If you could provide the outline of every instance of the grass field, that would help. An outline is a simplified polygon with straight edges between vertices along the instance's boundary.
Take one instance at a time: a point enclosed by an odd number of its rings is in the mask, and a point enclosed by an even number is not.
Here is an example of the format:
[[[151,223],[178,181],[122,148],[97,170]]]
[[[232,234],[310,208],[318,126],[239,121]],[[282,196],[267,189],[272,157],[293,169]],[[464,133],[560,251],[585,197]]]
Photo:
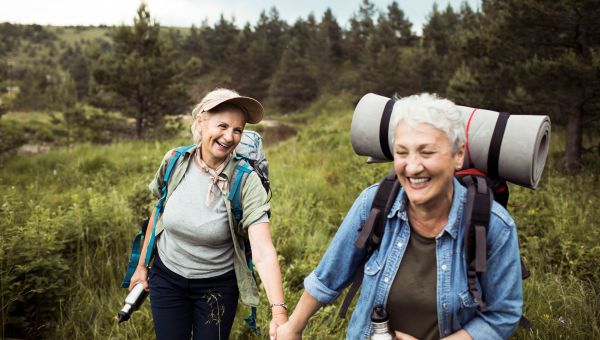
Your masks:
[[[2,331],[0,337],[43,337],[51,339],[135,339],[154,338],[148,302],[126,323],[117,326],[116,314],[127,291],[117,287],[124,272],[131,241],[136,231],[136,223],[147,215],[152,202],[146,188],[164,152],[174,146],[188,144],[190,140],[181,138],[176,140],[141,142],[124,142],[106,146],[80,145],[69,150],[61,149],[33,156],[17,156],[10,159],[0,171],[0,293]],[[566,177],[561,169],[564,134],[560,128],[554,128],[547,167],[537,191],[511,186],[511,211],[518,225],[521,249],[533,276],[525,282],[525,313],[535,326],[531,331],[518,330],[516,339],[600,339],[599,273],[600,259],[600,214],[597,208],[599,187],[600,157],[596,154],[585,154],[584,173],[575,177]],[[273,192],[272,233],[280,258],[288,306],[293,307],[301,294],[303,278],[315,267],[355,197],[368,185],[377,181],[389,168],[390,164],[368,165],[351,150],[349,132],[352,108],[349,99],[332,98],[315,104],[306,111],[285,119],[301,128],[298,135],[267,148]],[[304,334],[307,339],[342,339],[348,322],[338,318],[339,301],[316,313]],[[242,323],[249,310],[240,306],[232,335],[236,339],[255,338]],[[265,331],[269,318],[264,294],[258,316],[261,328]]]

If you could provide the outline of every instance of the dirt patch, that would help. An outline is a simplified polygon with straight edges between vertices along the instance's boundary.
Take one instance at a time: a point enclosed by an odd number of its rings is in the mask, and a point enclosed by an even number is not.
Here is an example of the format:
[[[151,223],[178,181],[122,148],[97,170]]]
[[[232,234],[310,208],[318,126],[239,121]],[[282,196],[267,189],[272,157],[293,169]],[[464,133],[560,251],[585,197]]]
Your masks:
[[[259,132],[262,136],[266,146],[272,146],[280,142],[295,136],[298,132],[296,128],[289,126],[277,121],[269,120],[263,120],[261,123],[262,126]]]
[[[269,120],[265,119],[260,122],[261,126],[262,125],[266,128],[273,128],[278,127],[284,125],[284,124],[279,121],[273,120]]]
[[[44,152],[50,150],[50,146],[46,144],[25,144],[18,148],[17,153],[20,154],[36,154]]]

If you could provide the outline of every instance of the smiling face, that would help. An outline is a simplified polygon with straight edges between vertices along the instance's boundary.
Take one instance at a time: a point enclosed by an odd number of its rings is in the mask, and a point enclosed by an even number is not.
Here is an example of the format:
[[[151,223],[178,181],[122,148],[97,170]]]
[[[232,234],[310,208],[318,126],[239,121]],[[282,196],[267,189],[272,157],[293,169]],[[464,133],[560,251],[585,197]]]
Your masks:
[[[413,126],[402,120],[396,127],[394,143],[394,168],[398,178],[408,197],[410,205],[414,208],[419,207],[441,209],[450,209],[453,192],[453,181],[454,171],[462,165],[464,154],[464,146],[459,147],[457,151],[453,153],[452,146],[447,135],[443,131],[425,123],[419,123]]]
[[[221,164],[240,142],[246,119],[244,113],[239,109],[233,107],[229,107],[218,112],[207,112],[197,115],[196,119],[201,132],[201,155],[204,162],[210,167],[215,169]]]

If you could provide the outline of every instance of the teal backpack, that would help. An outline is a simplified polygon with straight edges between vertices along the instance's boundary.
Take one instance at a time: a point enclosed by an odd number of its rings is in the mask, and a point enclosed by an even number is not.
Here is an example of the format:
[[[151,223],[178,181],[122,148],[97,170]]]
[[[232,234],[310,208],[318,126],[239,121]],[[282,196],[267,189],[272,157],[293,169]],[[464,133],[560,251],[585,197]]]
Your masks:
[[[231,208],[235,223],[239,223],[243,216],[241,201],[242,188],[249,174],[253,171],[257,173],[269,197],[271,193],[268,177],[268,163],[263,148],[262,138],[257,132],[244,130],[241,141],[235,149],[237,165],[233,171],[228,198],[231,203]],[[145,259],[145,265],[149,264],[154,254],[155,232],[157,220],[162,213],[167,195],[167,187],[173,170],[182,154],[196,145],[191,145],[178,147],[172,151],[172,156],[163,177],[164,185],[162,189],[162,194],[156,205],[152,234],[149,241]],[[131,255],[128,264],[126,273],[120,285],[121,288],[128,288],[139,261],[144,236],[147,230],[149,220],[145,219],[133,241]],[[252,307],[251,314],[244,321],[259,335],[261,334],[256,325],[256,307]],[[254,272],[249,241],[245,240],[245,250],[248,266],[254,277]]]

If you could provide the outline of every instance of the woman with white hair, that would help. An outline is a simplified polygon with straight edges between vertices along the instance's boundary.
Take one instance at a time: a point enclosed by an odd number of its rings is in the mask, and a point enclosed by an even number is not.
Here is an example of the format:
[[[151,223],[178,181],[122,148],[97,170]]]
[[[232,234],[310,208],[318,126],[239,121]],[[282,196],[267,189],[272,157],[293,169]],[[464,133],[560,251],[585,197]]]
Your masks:
[[[173,169],[168,184],[163,179],[173,152],[167,152],[149,188],[158,199],[166,184],[167,196],[164,210],[157,221],[155,235],[156,241],[156,253],[152,267],[148,269],[145,264],[146,252],[153,228],[148,228],[137,269],[132,277],[130,288],[141,282],[150,292],[151,305],[157,339],[203,339],[228,339],[237,309],[238,297],[245,305],[256,306],[259,300],[257,287],[244,252],[244,241],[249,240],[254,265],[260,275],[272,312],[270,334],[274,336],[276,327],[288,319],[277,255],[270,234],[268,197],[259,177],[254,171],[249,174],[242,189],[243,218],[235,222],[231,209],[231,203],[227,198],[233,172],[238,162],[234,150],[239,143],[246,123],[258,123],[264,116],[262,105],[253,98],[241,96],[233,90],[217,89],[207,94],[193,110],[192,132],[195,145],[182,155]],[[153,226],[154,211],[148,226]]]
[[[385,231],[379,247],[371,256],[365,266],[360,296],[347,329],[347,339],[366,339],[374,331],[369,320],[374,306],[383,306],[389,316],[389,327],[398,339],[507,339],[519,323],[522,306],[522,291],[518,242],[515,224],[506,210],[494,201],[488,229],[487,271],[478,279],[487,304],[486,310],[481,311],[468,290],[466,263],[464,253],[466,190],[454,177],[454,172],[462,166],[465,153],[465,124],[457,108],[451,101],[427,94],[398,99],[394,107],[396,121],[391,123],[395,128],[393,146],[394,170],[402,188],[385,220]],[[305,290],[288,322],[277,329],[278,339],[299,339],[309,319],[322,305],[330,303],[352,282],[366,250],[353,247],[367,218],[378,186],[373,185],[363,191],[351,208],[317,267],[304,281]]]

